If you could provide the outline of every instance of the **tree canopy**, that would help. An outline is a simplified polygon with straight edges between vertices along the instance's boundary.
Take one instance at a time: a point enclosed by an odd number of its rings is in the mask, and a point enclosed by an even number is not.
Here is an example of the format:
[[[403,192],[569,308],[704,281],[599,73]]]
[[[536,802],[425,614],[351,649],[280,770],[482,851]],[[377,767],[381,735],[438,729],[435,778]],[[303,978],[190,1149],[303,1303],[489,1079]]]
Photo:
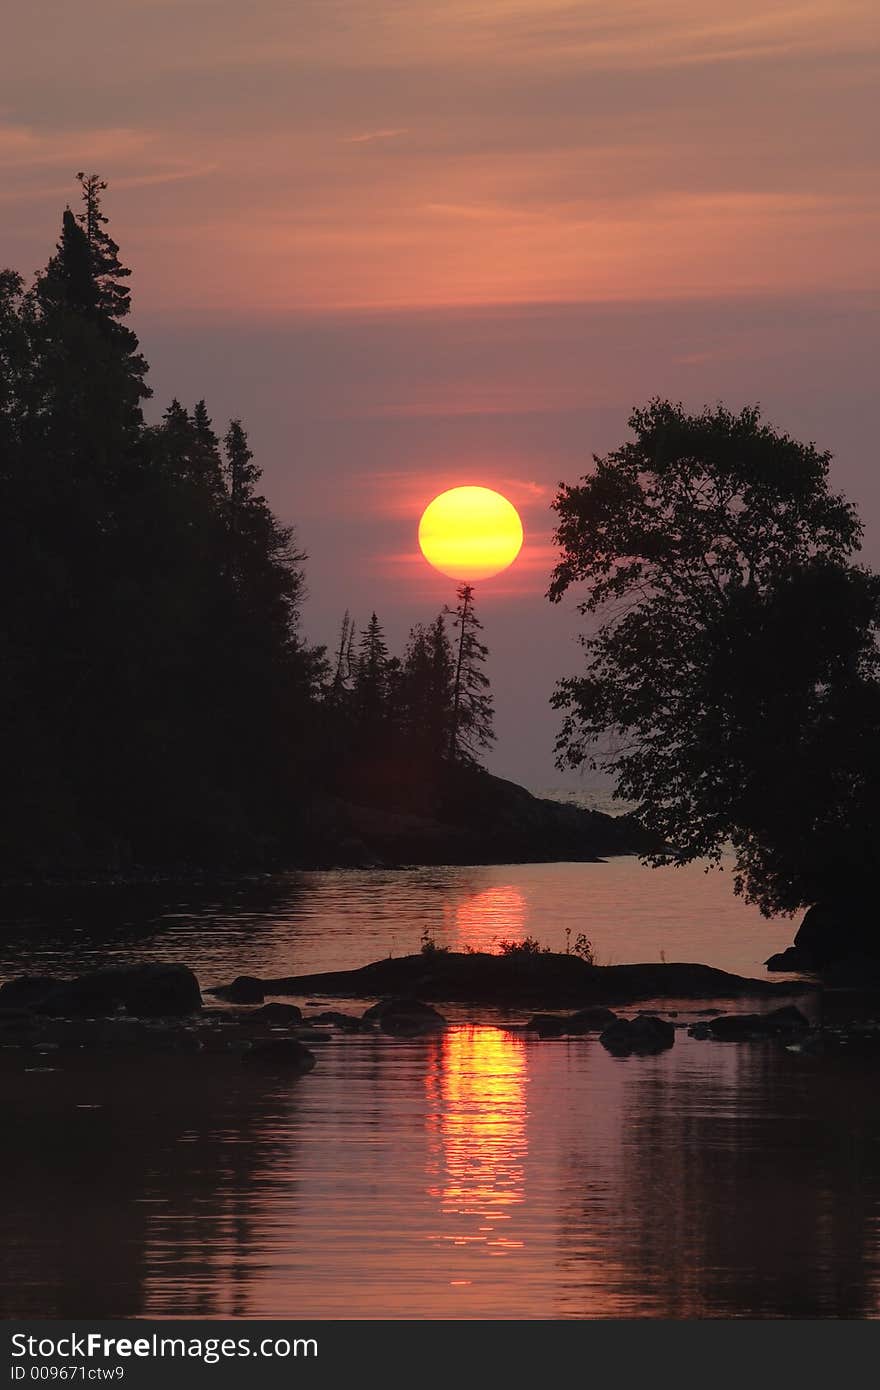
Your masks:
[[[880,579],[854,562],[862,528],[852,505],[828,487],[829,455],[769,427],[755,407],[734,414],[720,406],[690,415],[680,406],[656,399],[629,419],[635,438],[606,456],[576,486],[562,485],[555,501],[560,556],[548,596],[558,602],[573,584],[586,586],[579,609],[590,625],[582,638],[587,669],[558,683],[553,703],[566,713],[557,748],[561,765],[602,767],[613,775],[618,795],[636,804],[645,823],[663,838],[667,849],[650,857],[657,864],[719,859],[729,843],[736,853],[736,886],[765,911],[793,910],[865,875],[866,854],[877,848],[880,781],[880,676],[876,641],[880,599]]]
[[[31,869],[185,862],[252,857],[284,818],[293,819],[311,752],[303,731],[303,713],[316,703],[323,670],[321,653],[299,635],[304,558],[258,491],[260,476],[240,421],[230,422],[222,449],[203,400],[190,409],[174,399],[155,426],[144,421],[147,364],[126,319],[130,309],[129,277],[102,211],[103,180],[81,174],[82,209],[64,212],[57,250],[30,289],[10,270],[0,276],[0,552],[3,592],[0,625],[3,799],[0,868]]]

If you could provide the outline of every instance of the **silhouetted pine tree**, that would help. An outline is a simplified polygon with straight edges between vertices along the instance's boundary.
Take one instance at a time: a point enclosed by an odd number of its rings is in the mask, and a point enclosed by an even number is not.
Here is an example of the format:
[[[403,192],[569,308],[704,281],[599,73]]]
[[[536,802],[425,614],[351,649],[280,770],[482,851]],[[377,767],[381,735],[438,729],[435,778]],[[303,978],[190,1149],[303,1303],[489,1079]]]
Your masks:
[[[131,270],[120,263],[118,246],[106,230],[109,218],[101,212],[101,196],[108,184],[96,174],[87,175],[81,171],[76,176],[81,186],[83,207],[77,219],[85,235],[89,254],[91,277],[94,286],[96,306],[108,319],[120,320],[130,313],[130,290],[124,282],[131,276]]]
[[[411,630],[404,656],[401,684],[402,729],[406,740],[431,762],[437,763],[448,754],[453,695],[453,657],[444,618],[441,613],[427,630],[421,623]]]
[[[21,304],[20,322],[27,336],[30,356],[27,389],[19,398],[25,466],[13,516],[31,539],[15,552],[15,586],[26,598],[19,611],[30,632],[17,638],[28,652],[26,683],[59,786],[64,779],[79,804],[88,782],[95,800],[107,800],[120,775],[119,754],[130,713],[126,696],[136,685],[147,647],[139,630],[144,619],[142,556],[151,527],[142,499],[147,481],[142,401],[150,394],[143,379],[146,369],[135,335],[119,321],[127,307],[127,299],[113,301],[112,286],[125,269],[92,250],[84,228],[67,208],[55,254]]]
[[[194,433],[192,453],[194,474],[218,499],[222,496],[224,488],[223,469],[218,437],[215,432],[204,400],[200,400],[194,407],[192,418]]]
[[[102,180],[81,174],[84,212],[65,211],[57,250],[29,292],[13,272],[0,273],[0,657],[0,775],[6,798],[0,810],[0,867],[101,863],[209,858],[239,845],[246,856],[293,824],[313,757],[309,725],[323,671],[321,651],[304,645],[298,631],[304,559],[256,489],[259,476],[240,421],[231,422],[224,461],[204,401],[190,413],[175,399],[157,427],[145,426],[141,406],[149,391],[136,337],[123,322],[130,304],[126,270],[101,209]]]
[[[355,633],[355,625],[347,608],[341,624],[338,643],[335,650],[332,682],[328,691],[328,698],[334,706],[340,707],[350,690],[355,663],[353,648]]]
[[[453,619],[453,628],[457,631],[455,667],[453,682],[449,746],[449,761],[479,765],[479,752],[489,747],[495,739],[493,699],[489,691],[490,681],[483,668],[489,650],[477,636],[482,630],[482,625],[475,612],[473,587],[463,583],[457,590],[458,603],[456,609],[446,609]]]
[[[386,733],[389,714],[389,654],[382,627],[375,612],[373,612],[359,643],[354,680],[354,714],[359,736],[366,746],[372,741]]]

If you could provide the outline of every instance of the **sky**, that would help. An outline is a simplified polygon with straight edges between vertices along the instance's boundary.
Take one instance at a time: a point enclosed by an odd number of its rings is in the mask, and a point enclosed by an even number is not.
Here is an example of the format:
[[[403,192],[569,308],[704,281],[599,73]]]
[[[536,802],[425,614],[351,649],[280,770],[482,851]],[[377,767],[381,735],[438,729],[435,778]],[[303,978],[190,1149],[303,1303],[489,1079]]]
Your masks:
[[[544,597],[554,559],[550,504],[559,480],[574,481],[626,437],[630,409],[657,394],[689,405],[760,403],[771,423],[834,452],[833,482],[858,504],[866,524],[864,558],[880,565],[880,482],[874,439],[880,307],[877,103],[880,12],[873,0],[727,0],[249,0],[32,0],[6,15],[0,73],[0,260],[28,274],[48,259],[76,169],[98,170],[110,183],[104,204],[132,275],[135,326],[151,364],[157,416],[173,394],[190,403],[204,395],[217,423],[241,414],[263,468],[265,492],[309,556],[305,631],[330,646],[346,607],[363,626],[375,608],[394,646],[454,597],[454,586],[424,565],[415,541],[420,510],[441,489],[470,482],[499,489],[521,509],[527,540],[516,566],[477,588],[496,698],[498,742],[489,766],[536,789],[569,783],[552,765],[558,716],[547,703],[556,679],[579,669],[577,594],[552,607]]]

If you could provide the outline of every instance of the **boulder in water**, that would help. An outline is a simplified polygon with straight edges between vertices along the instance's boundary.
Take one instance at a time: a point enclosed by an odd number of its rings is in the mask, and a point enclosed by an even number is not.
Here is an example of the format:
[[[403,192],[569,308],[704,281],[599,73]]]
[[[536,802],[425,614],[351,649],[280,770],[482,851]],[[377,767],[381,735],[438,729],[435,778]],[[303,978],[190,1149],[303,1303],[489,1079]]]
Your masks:
[[[330,1024],[345,1032],[371,1031],[372,1025],[370,1020],[364,1020],[352,1015],[340,1011],[326,1010],[319,1014],[309,1016],[305,1021],[310,1024]]]
[[[66,981],[54,981],[42,996],[31,1004],[35,1012],[57,1017],[80,1015],[99,1016],[112,1014],[122,1007],[131,1015],[141,1017],[158,1017],[188,1014],[200,1009],[202,1004],[200,989],[196,977],[188,967],[180,964],[155,963],[128,967],[112,967]]]
[[[643,1015],[630,1020],[618,1018],[600,1034],[600,1041],[605,1048],[617,1056],[628,1056],[635,1053],[644,1055],[655,1054],[672,1047],[675,1041],[675,1030],[672,1024],[656,1016]]]
[[[228,1002],[239,1003],[263,1003],[266,991],[264,983],[260,978],[243,975],[235,978],[230,984],[213,988],[207,992]]]
[[[417,1000],[405,998],[393,998],[380,1001],[365,1011],[362,1017],[365,1022],[378,1021],[381,1031],[397,1036],[414,1037],[442,1030],[446,1025],[446,1021],[436,1009]]]
[[[566,1019],[560,1015],[542,1013],[533,1015],[525,1025],[525,1031],[534,1032],[541,1038],[556,1038],[564,1036],[566,1029]]]
[[[544,1038],[571,1036],[580,1036],[590,1032],[599,1032],[617,1021],[617,1016],[612,1010],[600,1005],[596,1005],[583,1008],[572,1014],[564,1015],[542,1013],[533,1015],[525,1026],[526,1031],[537,1032],[539,1037]]]
[[[761,1014],[723,1015],[709,1020],[701,1027],[699,1035],[705,1035],[704,1028],[709,1037],[727,1041],[738,1041],[751,1039],[784,1036],[809,1030],[809,1021],[799,1009],[791,1005]]]
[[[578,1035],[593,1031],[600,1032],[618,1021],[618,1016],[611,1010],[601,1005],[597,1005],[584,1008],[569,1016],[566,1021],[566,1032],[571,1035]]]

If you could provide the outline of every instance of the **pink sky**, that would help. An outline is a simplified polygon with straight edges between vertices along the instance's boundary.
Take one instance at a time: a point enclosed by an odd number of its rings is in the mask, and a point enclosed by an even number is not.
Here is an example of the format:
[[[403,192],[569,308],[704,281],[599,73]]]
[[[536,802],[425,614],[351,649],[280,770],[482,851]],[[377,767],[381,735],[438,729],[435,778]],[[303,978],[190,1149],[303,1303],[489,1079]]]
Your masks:
[[[652,0],[562,4],[551,0],[255,0],[247,7],[224,0],[36,0],[6,16],[0,74],[2,261],[29,272],[48,257],[76,168],[97,169],[108,179],[113,230],[134,270],[135,323],[152,363],[157,402],[205,395],[217,419],[242,412],[265,468],[267,493],[310,551],[307,628],[328,642],[346,605],[363,621],[376,606],[395,642],[449,597],[446,583],[413,560],[419,510],[442,487],[469,481],[498,487],[521,507],[528,537],[521,564],[480,593],[500,709],[496,769],[538,785],[551,785],[554,717],[546,703],[555,678],[577,665],[573,604],[551,610],[542,597],[551,560],[548,502],[557,481],[584,472],[592,455],[622,441],[629,407],[658,392],[689,403],[761,401],[770,420],[837,453],[836,481],[859,503],[869,527],[865,553],[880,561],[880,495],[873,440],[878,314],[878,190],[875,125],[880,23],[874,0],[817,0],[769,7],[756,1]]]

